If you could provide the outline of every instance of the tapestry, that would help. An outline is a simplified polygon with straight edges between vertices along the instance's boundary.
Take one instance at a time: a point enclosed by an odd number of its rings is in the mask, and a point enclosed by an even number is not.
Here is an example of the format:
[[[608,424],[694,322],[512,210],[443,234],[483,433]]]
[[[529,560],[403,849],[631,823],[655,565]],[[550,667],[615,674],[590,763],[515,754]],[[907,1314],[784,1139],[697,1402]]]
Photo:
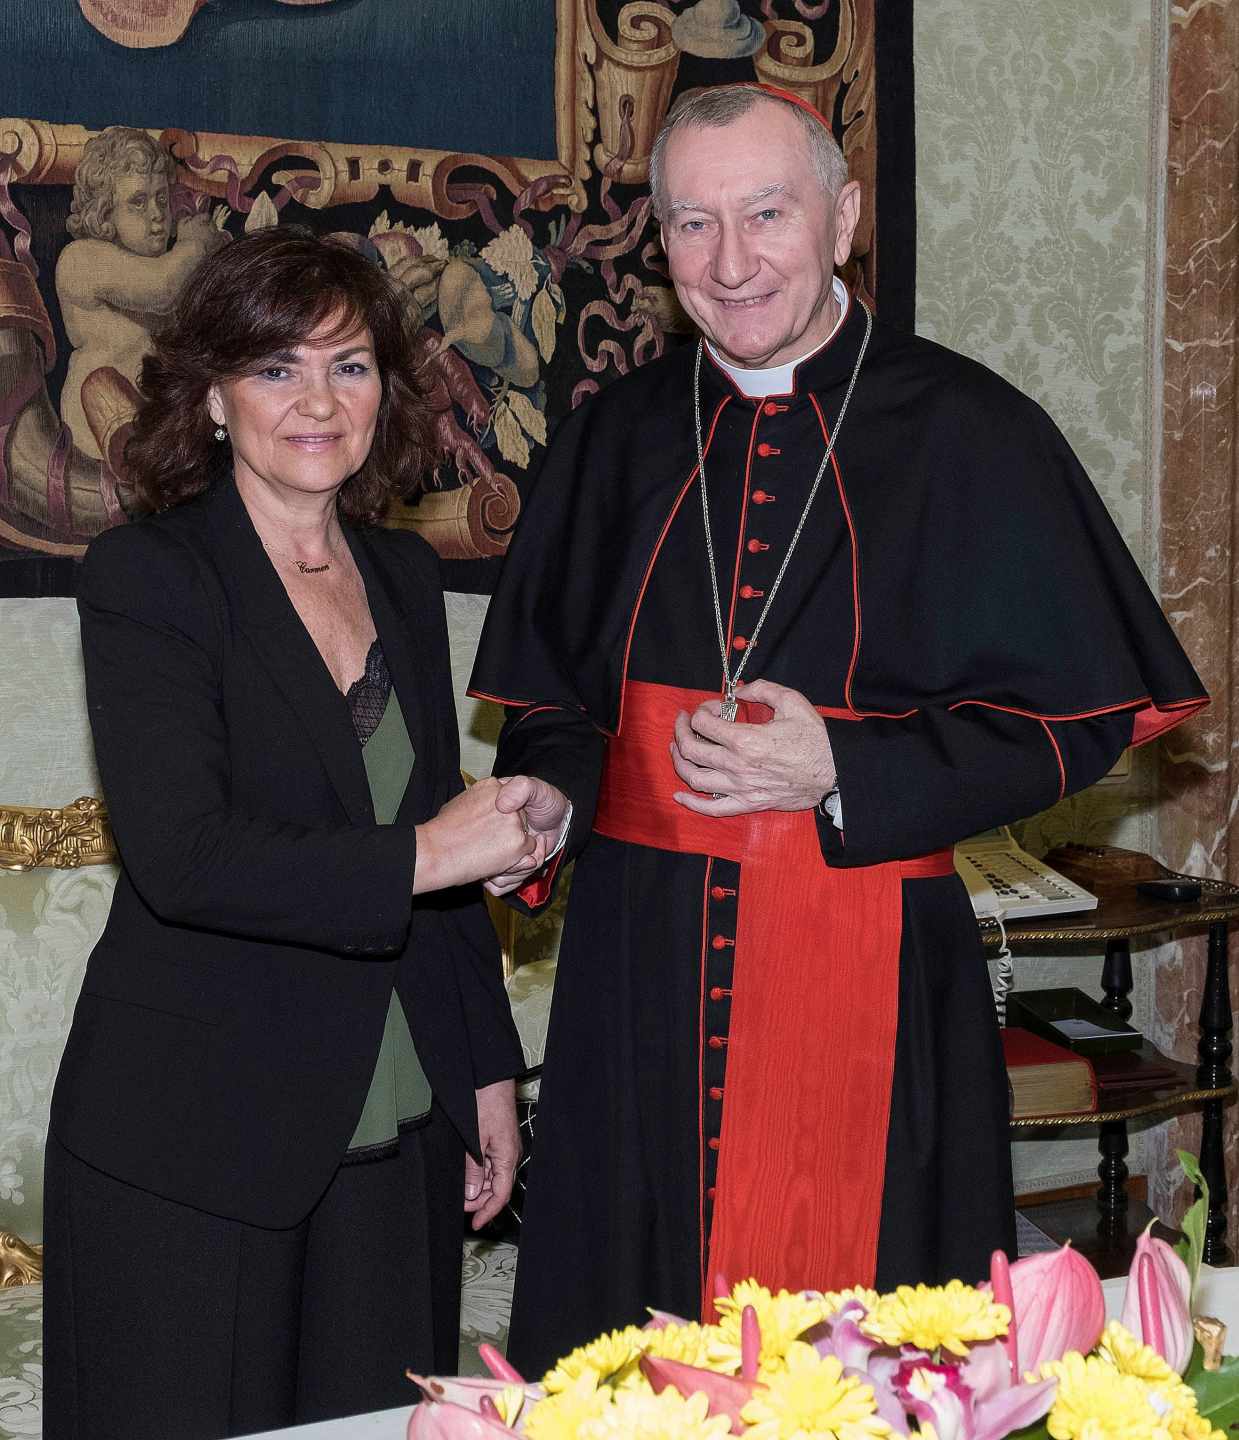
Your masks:
[[[385,523],[419,531],[442,556],[447,588],[488,593],[520,512],[522,493],[558,420],[597,389],[685,337],[690,328],[671,290],[646,187],[650,147],[671,101],[689,88],[757,78],[801,95],[829,117],[866,200],[849,277],[893,322],[911,327],[914,291],[914,225],[910,2],[888,0],[376,0],[23,0],[0,15],[0,145],[0,595],[73,594],[76,561],[93,535],[136,511],[123,453],[137,402],[141,356],[200,259],[239,234],[290,223],[344,238],[400,282],[418,330],[418,363],[430,381],[435,443],[434,467],[393,500]]]

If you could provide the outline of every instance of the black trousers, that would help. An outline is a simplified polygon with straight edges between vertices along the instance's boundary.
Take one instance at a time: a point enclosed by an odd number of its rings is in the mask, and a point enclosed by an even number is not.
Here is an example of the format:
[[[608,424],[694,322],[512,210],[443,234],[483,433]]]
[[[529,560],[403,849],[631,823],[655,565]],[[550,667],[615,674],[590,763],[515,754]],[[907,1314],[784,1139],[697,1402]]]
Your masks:
[[[126,1185],[81,1162],[49,1135],[45,1169],[44,1440],[210,1440],[413,1403],[418,1394],[404,1372],[455,1373],[457,1367],[462,1231],[463,1146],[437,1108],[428,1124],[402,1135],[396,1156],[342,1166],[308,1218],[290,1230],[266,1230],[201,1212]]]

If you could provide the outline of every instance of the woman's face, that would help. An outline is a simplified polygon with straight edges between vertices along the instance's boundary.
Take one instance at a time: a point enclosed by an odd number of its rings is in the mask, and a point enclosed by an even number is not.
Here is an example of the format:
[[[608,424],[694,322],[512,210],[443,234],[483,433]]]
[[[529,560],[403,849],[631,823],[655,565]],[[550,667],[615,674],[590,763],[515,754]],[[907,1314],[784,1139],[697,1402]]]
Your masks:
[[[334,494],[364,463],[371,447],[383,390],[368,327],[327,340],[339,322],[329,317],[301,345],[266,358],[259,371],[210,387],[208,406],[213,422],[226,425],[232,445],[236,478],[240,486],[260,484],[289,500],[296,494]]]

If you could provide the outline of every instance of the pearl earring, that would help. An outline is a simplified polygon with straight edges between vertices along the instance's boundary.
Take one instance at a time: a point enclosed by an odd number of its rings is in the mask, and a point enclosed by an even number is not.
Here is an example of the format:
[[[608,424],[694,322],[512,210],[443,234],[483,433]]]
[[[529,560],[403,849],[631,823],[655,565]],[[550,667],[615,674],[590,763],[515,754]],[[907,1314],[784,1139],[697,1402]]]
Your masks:
[[[216,441],[223,442],[227,437],[227,431],[222,424],[216,427],[214,431],[214,437]]]

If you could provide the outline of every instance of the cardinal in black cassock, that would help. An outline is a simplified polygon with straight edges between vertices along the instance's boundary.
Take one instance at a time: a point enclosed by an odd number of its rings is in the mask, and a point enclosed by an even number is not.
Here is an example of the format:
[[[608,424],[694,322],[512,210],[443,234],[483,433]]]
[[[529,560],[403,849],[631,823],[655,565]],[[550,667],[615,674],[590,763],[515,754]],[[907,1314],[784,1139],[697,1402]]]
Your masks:
[[[1202,687],[1086,476],[1051,421],[1034,403],[977,363],[879,322],[829,272],[851,247],[856,186],[816,194],[813,143],[792,98],[747,85],[738,108],[674,114],[655,193],[676,289],[710,343],[669,354],[610,386],[563,421],[529,500],[489,612],[471,688],[509,706],[495,770],[567,827],[565,845],[537,875],[500,881],[525,906],[545,904],[563,859],[577,856],[550,1020],[509,1347],[512,1362],[531,1375],[603,1329],[645,1319],[647,1306],[707,1318],[717,1285],[754,1276],[774,1289],[979,1279],[1014,1238],[1005,1081],[994,1006],[971,906],[950,861],[954,841],[1038,811],[1104,775],[1127,745],[1144,743],[1207,703]],[[740,671],[735,720],[722,713]]]

